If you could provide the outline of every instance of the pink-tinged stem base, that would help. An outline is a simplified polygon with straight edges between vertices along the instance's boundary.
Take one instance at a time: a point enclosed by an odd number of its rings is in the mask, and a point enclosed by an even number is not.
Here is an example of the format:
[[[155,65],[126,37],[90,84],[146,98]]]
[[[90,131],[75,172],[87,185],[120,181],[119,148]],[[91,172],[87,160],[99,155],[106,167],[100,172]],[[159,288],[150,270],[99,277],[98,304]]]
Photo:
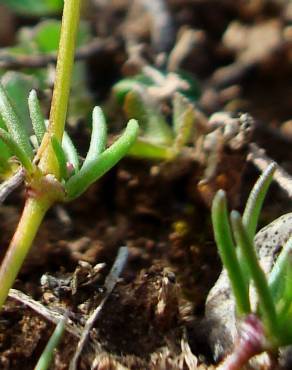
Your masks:
[[[236,343],[233,351],[223,362],[218,368],[218,370],[239,370],[243,368],[252,357],[264,351],[266,339],[263,327],[261,322],[255,315],[251,314],[246,318],[242,324],[240,329],[238,342]]]

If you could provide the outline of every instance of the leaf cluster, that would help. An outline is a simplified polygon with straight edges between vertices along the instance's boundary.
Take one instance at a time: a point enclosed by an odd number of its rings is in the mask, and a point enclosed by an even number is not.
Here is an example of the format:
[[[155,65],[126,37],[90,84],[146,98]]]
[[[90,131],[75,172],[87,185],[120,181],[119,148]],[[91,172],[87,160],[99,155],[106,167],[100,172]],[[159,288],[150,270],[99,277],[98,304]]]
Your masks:
[[[256,183],[249,196],[244,212],[242,217],[237,211],[232,211],[228,217],[226,196],[223,190],[218,191],[213,201],[212,208],[212,220],[215,238],[221,259],[227,271],[235,299],[238,314],[241,319],[253,313],[257,315],[263,324],[266,338],[265,346],[269,347],[261,350],[276,348],[292,343],[292,261],[291,256],[292,236],[284,246],[268,278],[261,267],[253,240],[255,235],[258,221],[264,199],[276,168],[275,164],[271,164],[264,172]],[[254,313],[250,296],[251,285],[256,289],[258,302]]]
[[[123,107],[128,118],[134,118],[139,121],[140,129],[140,133],[136,142],[131,149],[128,154],[135,157],[156,160],[172,160],[182,153],[185,147],[189,144],[194,135],[195,127],[195,109],[190,97],[193,101],[198,98],[199,94],[198,87],[190,77],[183,76],[176,74],[165,74],[156,69],[148,67],[144,73],[132,78],[127,78],[120,81],[114,86],[113,91],[115,98]],[[169,121],[161,109],[161,100],[168,98],[169,94],[171,97],[172,113],[172,117]],[[174,89],[173,93],[168,93]]]
[[[92,133],[88,152],[83,162],[81,162],[76,149],[69,135],[65,131],[61,144],[56,137],[47,130],[46,122],[42,113],[39,101],[35,89],[30,92],[28,100],[28,108],[34,135],[30,136],[19,117],[16,109],[11,101],[2,85],[0,83],[0,112],[3,122],[0,131],[0,141],[2,148],[0,160],[0,168],[6,169],[14,157],[25,169],[28,183],[32,182],[41,175],[38,166],[43,152],[42,145],[51,145],[58,163],[59,173],[58,179],[65,191],[64,201],[72,200],[82,194],[87,188],[120,160],[127,152],[135,140],[137,134],[138,126],[136,120],[130,120],[123,134],[108,148],[106,148],[107,136],[107,129],[104,115],[99,107],[94,108],[92,116],[93,120],[92,127]]]

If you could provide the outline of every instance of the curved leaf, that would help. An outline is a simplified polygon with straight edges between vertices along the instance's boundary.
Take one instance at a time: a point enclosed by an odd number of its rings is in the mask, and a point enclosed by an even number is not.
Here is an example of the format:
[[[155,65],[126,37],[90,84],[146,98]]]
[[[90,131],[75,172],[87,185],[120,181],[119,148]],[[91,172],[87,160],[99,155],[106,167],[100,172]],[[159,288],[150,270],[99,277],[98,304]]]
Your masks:
[[[65,186],[65,188],[67,195],[67,200],[74,199],[83,193],[93,183],[110,169],[123,157],[127,154],[128,151],[135,141],[138,133],[138,124],[136,120],[130,120],[122,136],[99,156],[99,157],[94,160],[89,162],[88,165],[82,167],[80,171],[69,179]]]

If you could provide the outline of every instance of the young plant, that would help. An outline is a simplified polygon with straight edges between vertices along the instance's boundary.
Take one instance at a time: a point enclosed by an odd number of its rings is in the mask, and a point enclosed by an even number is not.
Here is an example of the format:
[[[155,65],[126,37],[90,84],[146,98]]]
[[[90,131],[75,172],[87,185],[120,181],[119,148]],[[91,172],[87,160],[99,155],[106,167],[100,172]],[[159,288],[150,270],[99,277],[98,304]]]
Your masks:
[[[223,364],[222,369],[231,370],[241,369],[248,360],[255,355],[264,351],[275,352],[278,348],[292,343],[292,258],[292,236],[284,246],[268,278],[260,266],[256,249],[253,241],[261,208],[275,169],[275,164],[271,164],[257,181],[250,195],[242,217],[237,211],[232,211],[229,219],[227,209],[225,191],[219,190],[214,198],[212,206],[212,220],[215,238],[221,259],[227,271],[235,300],[238,318],[241,322],[239,333],[239,338],[232,353]],[[252,283],[257,293],[257,307],[253,309],[249,291]]]
[[[76,36],[80,14],[80,0],[73,0],[64,2],[64,7],[56,76],[48,127],[46,127],[35,91],[31,92],[28,99],[28,105],[37,148],[36,154],[28,134],[13,105],[2,86],[0,86],[0,111],[5,127],[0,128],[0,139],[4,142],[7,158],[13,156],[25,170],[25,178],[27,193],[24,209],[16,230],[0,268],[0,308],[1,308],[29,250],[42,221],[48,209],[57,201],[67,202],[79,196],[94,182],[118,162],[128,151],[135,141],[138,129],[138,123],[134,120],[130,120],[124,132],[119,139],[106,149],[107,132],[105,119],[99,106],[93,109],[93,117],[92,134],[88,152],[83,163],[80,163],[76,150],[70,138],[64,131],[70,88],[70,83],[73,65]]]
[[[134,118],[138,120],[140,124],[140,135],[136,142],[130,150],[128,155],[140,158],[144,158],[158,160],[172,160],[183,153],[193,137],[195,118],[195,109],[188,97],[197,98],[199,93],[194,87],[191,80],[175,73],[164,74],[156,69],[149,67],[144,67],[142,74],[132,78],[128,78],[121,81],[116,84],[113,89],[114,95],[117,101],[122,104],[125,112],[128,118]],[[161,100],[169,99],[171,97],[173,109],[172,122],[170,126],[165,117],[161,112],[160,104]]]
[[[160,99],[165,99],[171,97],[174,92],[178,92],[190,100],[197,101],[201,93],[198,81],[190,74],[184,71],[174,72],[164,72],[149,65],[143,67],[141,73],[131,77],[124,78],[115,84],[113,88],[113,93],[115,97],[121,105],[123,104],[127,94],[137,88],[145,89],[152,94],[155,94]]]

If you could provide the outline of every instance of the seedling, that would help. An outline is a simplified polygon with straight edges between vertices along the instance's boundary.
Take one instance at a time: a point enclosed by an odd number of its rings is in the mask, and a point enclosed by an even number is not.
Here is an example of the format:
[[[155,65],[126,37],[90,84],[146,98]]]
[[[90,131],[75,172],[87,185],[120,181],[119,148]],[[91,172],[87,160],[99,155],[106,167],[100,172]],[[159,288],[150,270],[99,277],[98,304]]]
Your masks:
[[[222,368],[227,369],[240,369],[254,355],[264,351],[275,352],[278,348],[292,343],[292,258],[292,236],[284,246],[271,272],[267,278],[260,265],[253,241],[255,234],[259,216],[263,201],[275,170],[275,164],[271,164],[262,175],[255,185],[250,195],[242,217],[237,211],[232,211],[230,215],[231,224],[227,212],[226,197],[224,191],[219,190],[214,198],[212,208],[212,219],[215,237],[221,259],[227,271],[236,303],[238,318],[242,323],[239,332],[239,339],[232,354],[227,359]],[[257,306],[253,310],[249,292],[252,282],[257,294]]]
[[[144,73],[135,77],[122,80],[115,85],[113,91],[118,102],[123,105],[127,117],[139,120],[140,126],[140,133],[138,139],[129,152],[128,155],[136,157],[158,160],[171,160],[182,154],[193,139],[195,118],[195,109],[188,97],[195,99],[198,97],[198,90],[195,89],[190,78],[184,78],[177,74],[165,74],[153,68],[148,67],[143,70]],[[172,124],[170,125],[161,111],[161,101],[171,98],[173,111],[172,118]]]
[[[0,86],[0,113],[4,122],[5,126],[0,129],[0,136],[4,150],[4,158],[1,163],[2,167],[12,158],[16,159],[17,164],[25,169],[25,177],[27,196],[23,212],[16,230],[0,268],[0,308],[1,308],[29,250],[42,221],[48,209],[57,201],[67,202],[81,195],[86,189],[120,160],[128,151],[135,141],[138,129],[138,123],[134,120],[130,120],[123,134],[110,147],[106,148],[107,133],[105,120],[100,107],[94,107],[93,116],[92,134],[88,152],[83,163],[80,163],[77,151],[68,135],[64,131],[68,103],[77,29],[80,15],[80,0],[71,0],[64,3],[63,17],[56,77],[48,127],[46,125],[35,90],[31,92],[28,99],[28,104],[32,126],[35,135],[34,142],[37,149],[32,146],[29,135],[26,130],[13,105],[2,86]]]

